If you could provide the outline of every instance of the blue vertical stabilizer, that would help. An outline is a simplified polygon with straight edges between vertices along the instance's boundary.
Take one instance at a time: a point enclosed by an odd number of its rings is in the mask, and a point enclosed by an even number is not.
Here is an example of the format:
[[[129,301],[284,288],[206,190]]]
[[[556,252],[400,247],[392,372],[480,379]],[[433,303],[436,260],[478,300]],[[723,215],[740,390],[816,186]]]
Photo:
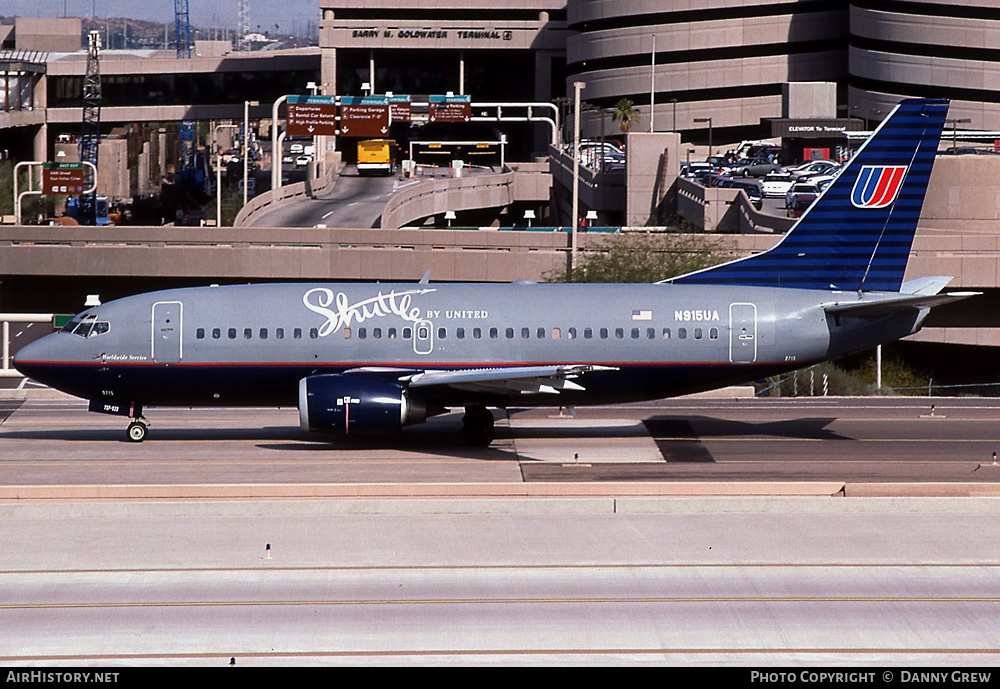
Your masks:
[[[775,247],[766,252],[665,281],[675,283],[851,290],[899,291],[948,109],[948,100],[916,99],[901,102],[860,149],[834,181]]]

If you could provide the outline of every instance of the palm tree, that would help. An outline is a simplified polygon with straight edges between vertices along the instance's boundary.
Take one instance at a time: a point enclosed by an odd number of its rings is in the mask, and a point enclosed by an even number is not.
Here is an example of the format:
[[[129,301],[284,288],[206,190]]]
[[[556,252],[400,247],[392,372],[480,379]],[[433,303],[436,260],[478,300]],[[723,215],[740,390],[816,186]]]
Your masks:
[[[612,115],[613,119],[619,123],[619,128],[622,133],[629,133],[633,121],[637,122],[639,116],[634,107],[634,103],[630,99],[624,98],[616,103]]]

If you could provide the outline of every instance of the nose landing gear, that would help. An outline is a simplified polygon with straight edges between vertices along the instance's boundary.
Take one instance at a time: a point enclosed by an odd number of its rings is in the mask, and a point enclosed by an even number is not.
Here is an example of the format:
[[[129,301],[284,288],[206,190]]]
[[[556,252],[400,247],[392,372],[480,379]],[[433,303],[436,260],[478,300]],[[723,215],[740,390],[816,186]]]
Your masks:
[[[148,422],[142,417],[141,417],[132,421],[127,428],[127,437],[130,442],[143,442],[147,436],[148,432]]]

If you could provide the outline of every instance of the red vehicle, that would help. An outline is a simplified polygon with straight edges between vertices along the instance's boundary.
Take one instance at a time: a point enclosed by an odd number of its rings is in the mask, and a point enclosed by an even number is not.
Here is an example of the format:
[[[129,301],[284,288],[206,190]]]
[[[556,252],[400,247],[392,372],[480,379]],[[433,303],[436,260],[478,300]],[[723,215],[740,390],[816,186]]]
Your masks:
[[[792,204],[787,211],[787,217],[797,218],[801,216],[812,204],[816,200],[817,196],[816,194],[798,194],[795,198]]]

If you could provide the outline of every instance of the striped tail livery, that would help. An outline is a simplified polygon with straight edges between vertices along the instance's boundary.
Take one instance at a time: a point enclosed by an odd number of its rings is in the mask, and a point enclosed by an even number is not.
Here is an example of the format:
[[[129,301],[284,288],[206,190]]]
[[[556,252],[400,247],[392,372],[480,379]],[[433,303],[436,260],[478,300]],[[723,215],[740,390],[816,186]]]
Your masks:
[[[948,100],[914,99],[901,101],[834,180],[776,246],[766,252],[665,281],[675,283],[899,292],[948,108]]]

